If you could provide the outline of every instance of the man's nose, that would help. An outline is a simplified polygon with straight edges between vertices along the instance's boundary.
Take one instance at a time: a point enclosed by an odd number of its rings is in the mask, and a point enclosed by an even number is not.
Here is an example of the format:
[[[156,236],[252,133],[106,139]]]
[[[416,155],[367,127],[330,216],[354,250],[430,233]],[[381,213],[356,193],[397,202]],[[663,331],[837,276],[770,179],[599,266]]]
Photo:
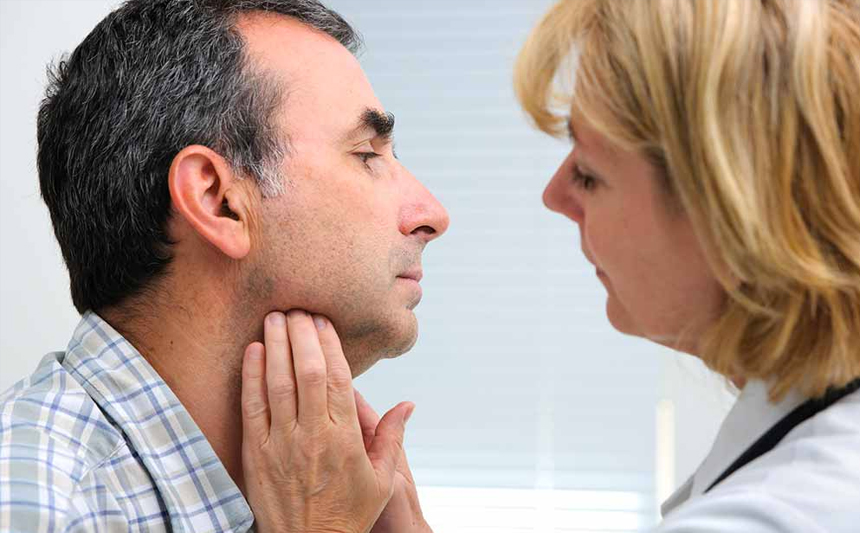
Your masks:
[[[413,175],[404,169],[408,177],[409,199],[404,205],[401,212],[401,224],[400,231],[405,235],[419,235],[426,242],[436,239],[447,231],[450,221],[448,213],[444,206]]]

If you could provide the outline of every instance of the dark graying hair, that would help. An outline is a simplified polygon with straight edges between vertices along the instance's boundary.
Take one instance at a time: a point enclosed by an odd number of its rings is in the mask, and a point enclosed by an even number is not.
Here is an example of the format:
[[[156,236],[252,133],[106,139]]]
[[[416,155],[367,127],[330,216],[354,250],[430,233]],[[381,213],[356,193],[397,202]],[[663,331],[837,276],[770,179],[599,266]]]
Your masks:
[[[275,169],[288,149],[286,138],[274,129],[272,115],[284,96],[285,86],[253,66],[235,24],[243,13],[262,12],[291,17],[331,36],[355,54],[362,40],[341,16],[314,0],[129,0],[99,23],[70,56],[48,69],[49,84],[38,114],[38,169],[42,196],[49,209],[54,230],[69,272],[72,300],[79,313],[115,305],[147,289],[166,272],[173,255],[167,229],[171,208],[167,179],[172,160],[186,145],[201,144],[221,154],[241,176],[253,177],[266,198],[281,193],[284,184]]]

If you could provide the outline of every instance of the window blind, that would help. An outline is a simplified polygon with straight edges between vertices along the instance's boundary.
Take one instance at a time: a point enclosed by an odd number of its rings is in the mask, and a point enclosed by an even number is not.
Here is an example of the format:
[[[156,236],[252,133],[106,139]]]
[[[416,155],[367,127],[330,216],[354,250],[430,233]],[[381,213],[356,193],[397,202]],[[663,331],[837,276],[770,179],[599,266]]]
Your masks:
[[[407,448],[429,522],[440,532],[642,531],[655,523],[655,431],[660,348],[616,333],[605,318],[605,291],[581,253],[577,228],[568,220],[543,208],[541,190],[571,147],[566,142],[549,138],[531,128],[516,102],[511,83],[514,59],[527,34],[552,3],[544,0],[438,1],[425,3],[382,0],[328,2],[359,29],[368,45],[360,59],[383,105],[397,116],[396,140],[399,159],[448,207],[452,224],[447,234],[429,245],[425,253],[424,299],[417,309],[421,333],[416,349],[396,360],[383,362],[357,380],[357,386],[380,411],[405,398],[418,404],[408,431]]]

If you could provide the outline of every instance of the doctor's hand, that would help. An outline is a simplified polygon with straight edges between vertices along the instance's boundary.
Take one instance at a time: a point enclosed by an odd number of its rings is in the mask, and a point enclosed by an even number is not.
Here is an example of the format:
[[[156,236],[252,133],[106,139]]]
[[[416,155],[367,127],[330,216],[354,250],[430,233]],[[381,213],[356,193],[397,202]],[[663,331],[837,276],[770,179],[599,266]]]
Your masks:
[[[394,493],[372,530],[372,533],[432,533],[432,530],[423,517],[414,480],[406,458],[405,451],[401,448],[395,479]],[[355,390],[355,401],[366,450],[370,450],[374,446],[381,424],[379,416],[359,392]]]
[[[334,328],[328,319],[293,310],[287,314],[271,313],[265,318],[263,343],[253,343],[247,347],[243,362],[242,394],[243,436],[242,456],[245,494],[254,513],[257,532],[336,533],[366,533],[370,530],[394,492],[398,461],[401,457],[405,424],[414,406],[408,403],[398,404],[379,421],[371,447],[365,447],[357,416],[350,371]]]

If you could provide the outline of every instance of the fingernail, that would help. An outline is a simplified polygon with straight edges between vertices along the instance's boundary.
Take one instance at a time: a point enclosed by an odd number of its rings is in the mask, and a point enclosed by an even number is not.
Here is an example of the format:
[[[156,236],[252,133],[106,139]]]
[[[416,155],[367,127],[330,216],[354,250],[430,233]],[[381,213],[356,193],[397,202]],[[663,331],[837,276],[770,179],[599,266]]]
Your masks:
[[[314,315],[313,320],[315,325],[318,330],[322,330],[326,327],[326,322],[324,318],[318,315]]]
[[[415,408],[414,404],[407,412],[404,418],[404,425],[406,425],[411,417],[415,409]]]
[[[285,326],[286,320],[284,314],[279,312],[272,312],[267,317],[270,325],[275,326]]]
[[[304,310],[300,309],[292,309],[287,312],[287,316],[292,320],[296,320],[301,317],[305,317],[310,315]]]

